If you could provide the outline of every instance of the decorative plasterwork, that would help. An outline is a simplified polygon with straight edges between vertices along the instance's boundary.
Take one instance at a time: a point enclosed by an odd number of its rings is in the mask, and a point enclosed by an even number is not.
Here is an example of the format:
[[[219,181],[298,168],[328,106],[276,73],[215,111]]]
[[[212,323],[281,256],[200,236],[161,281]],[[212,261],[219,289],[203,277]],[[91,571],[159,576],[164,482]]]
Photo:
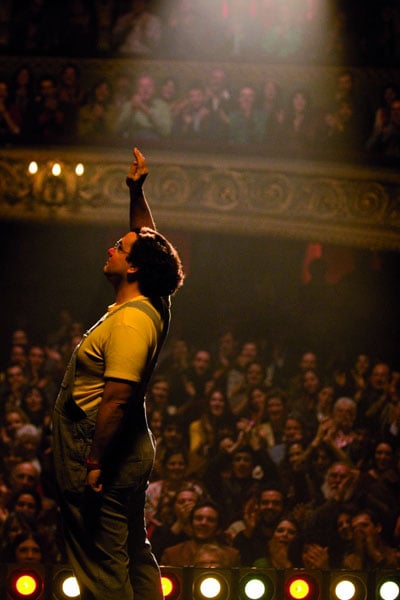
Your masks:
[[[151,174],[144,185],[159,227],[186,230],[208,230],[250,235],[271,235],[379,249],[400,250],[400,175],[391,170],[319,162],[271,160],[266,157],[245,157],[147,150],[146,154],[151,167]],[[131,155],[118,149],[57,148],[50,149],[3,149],[0,155],[0,218],[16,220],[91,222],[123,224],[127,222],[128,191],[124,182]],[[27,172],[31,159],[38,163],[38,171],[33,176]],[[55,177],[51,170],[55,161],[60,164],[61,174]],[[84,164],[84,173],[80,177],[74,172],[77,163]]]

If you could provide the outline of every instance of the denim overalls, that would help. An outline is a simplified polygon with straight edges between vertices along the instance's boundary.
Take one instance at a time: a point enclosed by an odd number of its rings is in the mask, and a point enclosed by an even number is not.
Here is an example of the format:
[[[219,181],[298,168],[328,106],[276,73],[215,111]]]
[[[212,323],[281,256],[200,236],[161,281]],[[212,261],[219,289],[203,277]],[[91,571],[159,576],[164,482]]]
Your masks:
[[[131,411],[127,413],[125,426],[102,463],[103,491],[97,494],[85,485],[87,471],[86,460],[89,454],[94,433],[98,407],[85,412],[74,402],[72,394],[75,377],[77,346],[68,365],[55,406],[53,416],[54,460],[60,496],[59,500],[69,558],[80,585],[82,600],[110,600],[113,593],[115,600],[133,600],[133,584],[135,600],[162,600],[158,567],[146,536],[144,517],[145,494],[154,459],[155,448],[151,432],[148,428],[143,398],[160,349],[167,333],[169,321],[169,308],[163,300],[162,313],[164,325],[156,355],[143,378]],[[103,317],[86,333],[85,338],[106,318],[111,318],[121,308],[131,305],[143,311],[154,319],[152,311],[145,302],[138,300],[126,304]]]

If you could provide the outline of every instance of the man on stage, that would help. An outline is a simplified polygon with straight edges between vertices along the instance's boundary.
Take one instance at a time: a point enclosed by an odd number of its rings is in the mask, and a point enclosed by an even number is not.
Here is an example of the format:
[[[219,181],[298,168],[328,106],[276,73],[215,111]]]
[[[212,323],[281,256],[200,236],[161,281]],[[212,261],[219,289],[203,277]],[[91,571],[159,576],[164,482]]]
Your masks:
[[[183,282],[182,266],[176,250],[156,229],[142,187],[148,172],[144,156],[135,148],[133,161],[127,179],[130,195],[130,230],[110,248],[103,271],[115,290],[115,301],[103,316],[85,335],[73,354],[66,371],[56,403],[53,418],[55,467],[60,496],[60,506],[69,558],[80,586],[82,600],[162,600],[159,569],[146,536],[144,517],[145,493],[154,458],[154,443],[147,425],[144,399],[146,388],[168,329],[169,319],[169,299]]]

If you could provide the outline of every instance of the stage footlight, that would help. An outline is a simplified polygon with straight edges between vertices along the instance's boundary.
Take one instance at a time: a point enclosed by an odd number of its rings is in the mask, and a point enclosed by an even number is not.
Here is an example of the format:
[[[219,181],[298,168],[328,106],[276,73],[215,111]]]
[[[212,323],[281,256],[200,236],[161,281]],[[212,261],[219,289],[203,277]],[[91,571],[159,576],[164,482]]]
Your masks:
[[[239,571],[238,584],[237,582],[239,600],[271,600],[275,597],[276,583],[276,571],[267,571],[256,569],[242,569]]]
[[[40,600],[43,596],[45,585],[45,579],[43,570],[29,565],[23,566],[20,565],[16,566],[9,566],[7,580],[7,600]]]
[[[214,568],[206,569],[198,569],[194,568],[192,576],[192,596],[193,600],[233,600],[232,591],[232,580],[230,570],[223,570]]]
[[[333,600],[367,600],[368,587],[367,576],[366,574],[350,572],[330,572],[330,598]]]
[[[311,572],[300,570],[295,571],[287,572],[286,571],[284,581],[284,598],[287,600],[316,600],[320,598],[322,589],[322,575],[316,571]]]
[[[63,567],[53,573],[52,582],[52,591],[54,600],[80,600],[80,590],[78,582],[72,571],[69,567]]]
[[[376,600],[400,600],[400,573],[393,573],[387,572],[385,573],[376,573],[375,588],[375,596]]]
[[[176,567],[170,567],[160,566],[161,574],[161,579],[162,589],[165,600],[183,600],[183,569]]]

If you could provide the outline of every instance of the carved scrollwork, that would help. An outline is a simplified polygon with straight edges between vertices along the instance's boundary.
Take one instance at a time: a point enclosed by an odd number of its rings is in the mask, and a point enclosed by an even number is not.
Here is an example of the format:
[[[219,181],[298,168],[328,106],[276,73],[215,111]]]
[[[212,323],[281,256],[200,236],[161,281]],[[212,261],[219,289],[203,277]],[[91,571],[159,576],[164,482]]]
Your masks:
[[[4,160],[0,160],[0,201],[11,207],[21,203],[30,195],[30,188],[29,181],[26,177],[21,164]]]
[[[150,178],[148,182],[146,180],[146,188],[153,199],[153,205],[164,206],[168,208],[183,206],[188,203],[193,191],[190,177],[187,170],[177,166],[160,167],[155,170],[154,177]]]
[[[281,174],[268,173],[259,177],[254,183],[254,191],[249,201],[251,208],[254,212],[259,212],[269,214],[282,214],[286,212],[290,206],[293,198],[292,187],[288,177]]]
[[[240,208],[241,203],[247,201],[249,194],[248,186],[243,176],[237,172],[226,170],[215,170],[205,178],[201,204],[205,207],[223,212],[230,212]]]
[[[307,191],[307,195],[305,198],[307,209],[311,216],[320,219],[343,218],[345,212],[346,200],[343,187],[333,180],[329,179],[316,179],[311,182]]]
[[[111,208],[115,208],[126,207],[128,194],[127,187],[125,182],[127,173],[127,168],[116,165],[105,165],[103,164],[96,167],[93,177],[85,178],[80,185],[79,194],[81,198],[85,199],[85,204],[92,207],[107,206]]]
[[[354,193],[349,194],[349,208],[353,217],[359,220],[376,223],[384,223],[388,210],[389,199],[385,189],[380,183],[374,182],[365,182],[354,186]]]

